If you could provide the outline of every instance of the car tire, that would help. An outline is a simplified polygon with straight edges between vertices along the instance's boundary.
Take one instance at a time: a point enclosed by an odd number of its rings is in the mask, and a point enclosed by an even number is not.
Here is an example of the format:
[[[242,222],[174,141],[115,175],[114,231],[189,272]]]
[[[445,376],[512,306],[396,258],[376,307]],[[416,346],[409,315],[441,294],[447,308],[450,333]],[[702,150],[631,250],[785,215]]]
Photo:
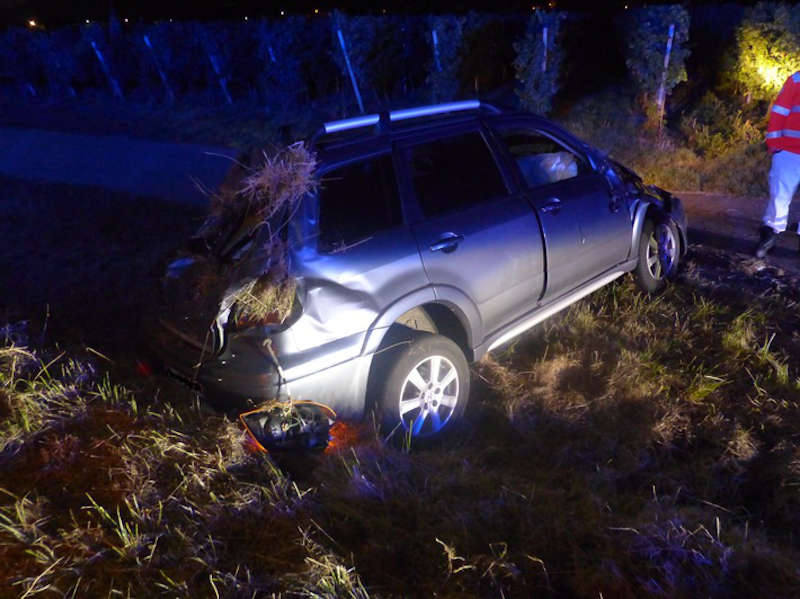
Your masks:
[[[443,437],[463,415],[469,397],[470,375],[467,361],[461,348],[449,338],[439,335],[415,331],[404,347],[393,354],[386,366],[385,375],[377,390],[376,405],[382,431],[391,437],[403,439],[410,437],[412,442],[429,441]]]
[[[677,271],[680,255],[680,240],[677,228],[671,220],[655,221],[649,218],[644,224],[639,240],[638,249],[638,263],[634,273],[634,277],[638,286],[647,293],[655,293],[661,291],[666,285],[667,280],[673,277]]]

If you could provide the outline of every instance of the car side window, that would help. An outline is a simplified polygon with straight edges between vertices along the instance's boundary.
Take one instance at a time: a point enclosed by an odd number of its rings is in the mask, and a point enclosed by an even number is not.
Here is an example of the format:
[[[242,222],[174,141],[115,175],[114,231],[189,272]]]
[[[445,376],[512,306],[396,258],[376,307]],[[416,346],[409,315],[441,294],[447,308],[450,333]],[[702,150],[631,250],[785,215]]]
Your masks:
[[[470,207],[485,201],[507,195],[508,191],[492,155],[482,136],[477,131],[442,139],[413,146],[405,151],[410,170],[411,179],[416,197],[425,216],[429,218]]]
[[[323,175],[318,193],[319,209],[319,231],[318,250],[324,252],[341,251],[351,245],[365,240],[377,232],[395,227],[403,223],[402,213],[391,155],[385,154],[338,168]]]
[[[542,134],[529,131],[512,129],[499,131],[498,135],[515,161],[528,188],[533,188],[573,178],[589,169],[588,165],[584,159],[552,139]]]

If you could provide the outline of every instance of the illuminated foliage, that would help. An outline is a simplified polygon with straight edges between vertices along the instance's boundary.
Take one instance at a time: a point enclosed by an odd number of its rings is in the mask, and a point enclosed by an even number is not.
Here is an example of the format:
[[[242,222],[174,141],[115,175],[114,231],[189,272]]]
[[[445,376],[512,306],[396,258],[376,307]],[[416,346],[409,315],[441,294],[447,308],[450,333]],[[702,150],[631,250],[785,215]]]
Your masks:
[[[516,92],[523,107],[533,112],[545,114],[551,111],[553,98],[559,90],[563,56],[562,36],[563,30],[563,23],[566,19],[566,12],[548,13],[537,12],[529,19],[524,38],[513,45],[517,55],[514,66],[519,84]]]
[[[735,84],[749,99],[762,100],[772,100],[788,77],[800,68],[800,4],[793,7],[783,4],[761,3],[752,9],[737,33],[737,61],[733,75]]]
[[[690,20],[688,12],[681,5],[663,5],[646,7],[628,11],[622,22],[622,29],[626,45],[626,64],[638,87],[641,100],[650,123],[658,120],[659,115],[656,97],[663,80],[665,97],[669,95],[677,84],[687,80],[685,64],[690,52],[687,46]],[[666,77],[664,77],[664,60],[671,25],[675,25],[675,30]]]

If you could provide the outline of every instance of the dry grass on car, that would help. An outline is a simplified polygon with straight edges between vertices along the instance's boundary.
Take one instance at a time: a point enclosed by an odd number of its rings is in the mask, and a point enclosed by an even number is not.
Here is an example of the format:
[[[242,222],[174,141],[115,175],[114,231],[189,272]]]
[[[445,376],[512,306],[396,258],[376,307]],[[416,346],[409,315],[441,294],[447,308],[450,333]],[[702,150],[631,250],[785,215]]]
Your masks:
[[[293,306],[296,284],[290,272],[287,250],[281,231],[288,223],[302,198],[316,189],[318,184],[316,176],[317,158],[305,143],[297,142],[271,154],[263,151],[251,158],[252,165],[239,165],[218,192],[212,195],[209,215],[199,232],[204,236],[211,236],[235,223],[240,223],[227,245],[235,245],[238,239],[253,235],[258,228],[267,227],[267,235],[261,235],[265,247],[255,248],[263,256],[264,270],[260,275],[244,282],[230,279],[233,273],[207,256],[199,256],[198,261],[205,278],[217,281],[213,286],[206,285],[200,292],[212,287],[216,289],[233,289],[226,301],[238,304],[237,317],[248,322],[283,322],[289,315]]]

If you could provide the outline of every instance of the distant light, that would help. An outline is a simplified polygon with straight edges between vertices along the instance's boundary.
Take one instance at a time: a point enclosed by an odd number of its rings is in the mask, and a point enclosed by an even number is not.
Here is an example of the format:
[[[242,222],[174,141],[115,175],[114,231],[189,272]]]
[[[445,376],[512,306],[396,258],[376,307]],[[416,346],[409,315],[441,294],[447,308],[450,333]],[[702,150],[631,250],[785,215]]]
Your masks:
[[[90,24],[90,19],[86,19],[85,22],[86,24]]]
[[[244,16],[244,20],[246,21],[248,20],[248,16]]]
[[[627,4],[625,6],[624,4],[624,9],[627,10],[629,9],[627,8],[629,8]]]
[[[315,14],[319,14],[319,9],[315,8],[314,11]]]
[[[280,13],[281,16],[284,16],[285,15],[285,11],[283,10],[281,10]]]
[[[34,20],[32,19],[28,21],[28,25],[31,27],[35,27],[37,26],[37,22]]]
[[[130,19],[126,18],[124,20],[125,23],[127,23],[130,21],[128,20]]]

